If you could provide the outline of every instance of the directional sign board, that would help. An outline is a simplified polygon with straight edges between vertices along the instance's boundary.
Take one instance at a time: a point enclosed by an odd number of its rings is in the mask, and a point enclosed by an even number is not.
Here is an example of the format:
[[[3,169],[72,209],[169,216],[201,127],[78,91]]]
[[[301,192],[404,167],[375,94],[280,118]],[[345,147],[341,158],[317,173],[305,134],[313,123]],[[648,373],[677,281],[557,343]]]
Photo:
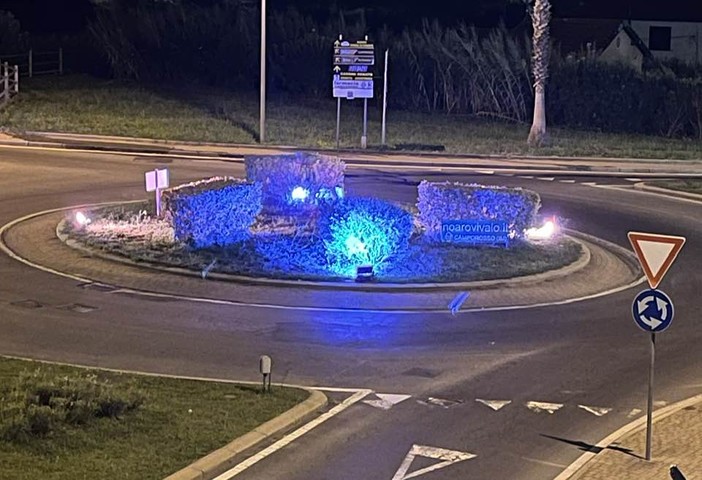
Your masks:
[[[146,191],[149,192],[155,191],[158,189],[164,189],[169,187],[169,171],[166,169],[158,169],[144,173],[145,177]]]
[[[650,286],[653,290],[658,286],[677,256],[686,241],[685,237],[635,232],[629,232],[628,237],[632,246],[648,280]]]
[[[669,327],[674,315],[674,307],[672,301],[663,291],[651,289],[642,291],[636,296],[632,305],[632,311],[634,319],[638,326],[645,331],[654,333],[661,332]]]
[[[365,40],[353,42],[342,40],[335,40],[333,48],[333,64],[332,68],[333,80],[333,98],[373,98],[373,68],[375,64],[375,58],[374,45]]]

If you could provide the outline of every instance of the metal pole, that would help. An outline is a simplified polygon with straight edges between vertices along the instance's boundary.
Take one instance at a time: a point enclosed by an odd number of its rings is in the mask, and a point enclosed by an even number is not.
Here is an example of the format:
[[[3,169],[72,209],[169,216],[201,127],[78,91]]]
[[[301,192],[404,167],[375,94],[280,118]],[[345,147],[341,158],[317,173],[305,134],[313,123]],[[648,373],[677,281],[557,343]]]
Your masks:
[[[650,362],[648,394],[647,417],[646,444],[645,457],[647,461],[651,460],[652,430],[653,397],[654,376],[655,354],[655,333],[652,332],[651,334],[650,353],[651,351]]]
[[[33,50],[31,49],[29,50],[28,59],[29,77],[32,78],[33,74]]]
[[[387,102],[388,62],[389,49],[386,49],[385,56],[384,68],[383,85],[383,97],[382,116],[381,139],[381,145],[384,146],[386,145],[386,120]]]
[[[266,15],[266,0],[261,0],[261,34],[260,57],[260,137],[260,142],[262,145],[265,141],[265,137],[266,95],[266,23],[265,19]]]
[[[59,48],[58,56],[59,64],[59,75],[63,75],[63,49],[61,48]]]
[[[340,146],[340,114],[341,98],[337,96],[337,106],[336,127],[336,147],[337,151],[339,150]]]
[[[15,64],[14,71],[14,89],[16,94],[19,93],[19,66]]]
[[[364,98],[363,117],[363,133],[361,139],[361,148],[365,149],[367,146],[367,98]]]
[[[8,102],[10,98],[9,79],[9,66],[7,61],[6,63],[5,61],[3,70],[4,84],[4,103]]]

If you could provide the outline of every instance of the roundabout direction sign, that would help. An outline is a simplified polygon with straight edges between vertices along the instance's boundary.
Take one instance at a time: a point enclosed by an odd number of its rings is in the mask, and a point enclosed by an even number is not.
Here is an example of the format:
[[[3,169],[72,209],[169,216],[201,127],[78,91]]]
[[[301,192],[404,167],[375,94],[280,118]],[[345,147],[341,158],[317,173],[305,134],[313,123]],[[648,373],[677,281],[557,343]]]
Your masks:
[[[635,298],[632,305],[632,311],[634,319],[638,326],[644,331],[654,333],[661,332],[667,329],[671,324],[674,314],[674,309],[672,300],[662,291],[653,289],[648,289],[639,293]]]

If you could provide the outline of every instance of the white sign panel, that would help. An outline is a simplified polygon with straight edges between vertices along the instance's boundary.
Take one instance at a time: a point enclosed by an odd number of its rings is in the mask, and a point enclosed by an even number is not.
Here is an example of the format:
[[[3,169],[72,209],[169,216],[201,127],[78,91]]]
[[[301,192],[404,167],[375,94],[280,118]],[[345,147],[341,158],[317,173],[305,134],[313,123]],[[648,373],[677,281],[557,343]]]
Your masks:
[[[339,75],[334,75],[333,80],[333,94],[334,98],[345,98],[349,99],[362,98],[373,98],[373,80],[353,80],[341,79]]]
[[[169,171],[166,169],[155,169],[157,170],[146,172],[145,175],[146,191],[149,192],[155,191],[159,189],[169,188]]]

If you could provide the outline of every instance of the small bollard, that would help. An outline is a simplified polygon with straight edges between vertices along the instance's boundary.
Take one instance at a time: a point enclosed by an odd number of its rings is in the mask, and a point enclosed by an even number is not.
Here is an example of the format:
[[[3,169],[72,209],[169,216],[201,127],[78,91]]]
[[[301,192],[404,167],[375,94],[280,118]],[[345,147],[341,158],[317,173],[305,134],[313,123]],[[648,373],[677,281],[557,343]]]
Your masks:
[[[259,360],[259,370],[263,377],[262,382],[262,389],[263,393],[271,391],[271,381],[272,361],[271,357],[267,355],[262,355]]]

